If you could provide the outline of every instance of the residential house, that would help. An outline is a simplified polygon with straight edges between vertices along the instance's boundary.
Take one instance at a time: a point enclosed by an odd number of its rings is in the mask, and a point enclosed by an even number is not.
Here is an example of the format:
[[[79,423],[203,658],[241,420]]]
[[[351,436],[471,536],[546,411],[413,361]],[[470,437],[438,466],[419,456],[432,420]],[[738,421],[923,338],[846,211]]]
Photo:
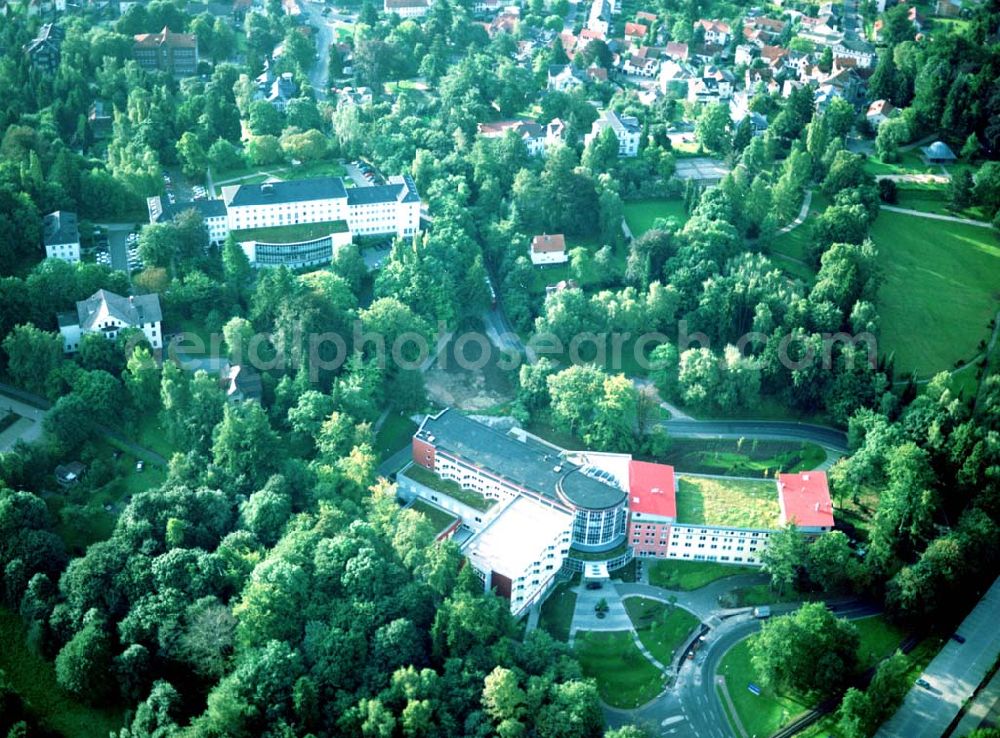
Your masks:
[[[525,143],[529,156],[536,157],[544,154],[546,142],[546,129],[536,122],[529,120],[518,119],[477,124],[477,133],[486,138],[501,138],[510,130]]]
[[[272,105],[275,109],[281,112],[285,111],[290,100],[298,94],[298,89],[291,72],[285,72],[277,75],[273,74],[273,67],[265,61],[265,70],[257,79],[257,88],[254,94],[254,101],[265,101]]]
[[[638,23],[626,22],[624,29],[624,36],[626,41],[635,44],[641,44],[648,32],[648,26]]]
[[[516,34],[519,28],[520,18],[519,9],[513,8],[496,16],[486,27],[488,36],[492,38],[501,33],[512,35]]]
[[[563,143],[566,129],[565,123],[558,118],[554,118],[545,126],[545,149]]]
[[[232,404],[239,402],[261,402],[262,394],[262,382],[261,375],[252,367],[248,365],[232,365],[225,368],[220,379],[220,383],[226,394],[227,401]]]
[[[88,123],[91,134],[95,139],[102,139],[110,136],[112,132],[113,122],[112,108],[110,104],[103,100],[96,100],[90,104],[88,112]]]
[[[641,127],[636,117],[622,116],[611,110],[605,110],[601,115],[592,125],[592,129],[584,138],[584,146],[589,145],[590,141],[606,128],[611,128],[619,142],[619,157],[633,157],[637,155],[641,134]]]
[[[65,353],[77,352],[83,336],[90,334],[104,335],[108,340],[115,340],[120,332],[127,328],[140,329],[153,349],[162,349],[162,333],[161,328],[162,314],[158,295],[152,294],[124,297],[102,289],[87,299],[76,303],[76,311],[58,314],[58,323]]]
[[[134,36],[133,57],[145,71],[163,71],[175,76],[190,76],[196,74],[199,60],[197,38],[194,34],[174,33],[165,25],[161,32],[152,34],[138,34]]]
[[[737,66],[750,64],[759,56],[759,47],[748,44],[740,44],[735,49],[734,62]]]
[[[823,19],[804,16],[801,21],[798,37],[818,45],[833,47],[843,43],[845,36],[837,27],[831,25]]]
[[[711,65],[703,70],[701,76],[689,81],[687,98],[689,102],[708,103],[715,103],[728,100],[733,96],[735,78],[731,71]]]
[[[383,0],[383,10],[386,14],[390,14],[394,13],[405,19],[425,16],[429,10],[429,0]]]
[[[80,461],[75,461],[56,466],[54,473],[57,483],[64,487],[68,487],[76,485],[85,472],[86,467]]]
[[[645,11],[638,11],[635,16],[637,21],[638,22],[643,24],[649,26],[657,22],[658,18],[656,14]]]
[[[547,86],[547,90],[566,91],[585,84],[585,75],[577,68],[571,64],[565,65],[550,65],[548,69]]]
[[[611,22],[612,10],[608,0],[593,0],[590,7],[586,24],[586,28],[591,31],[598,34],[603,38],[607,38]]]
[[[871,103],[866,113],[866,119],[868,123],[873,129],[877,129],[883,122],[887,120],[895,114],[897,109],[888,101],[883,99],[879,99]]]
[[[60,259],[72,263],[80,262],[80,236],[78,228],[76,213],[65,211],[56,211],[43,217],[43,240],[46,258]]]
[[[664,50],[664,56],[675,61],[682,62],[687,62],[690,51],[687,43],[668,42]]]
[[[777,43],[781,38],[787,27],[786,22],[761,16],[746,19],[743,29],[744,38],[754,44],[759,46]]]
[[[942,17],[951,18],[956,18],[961,16],[963,5],[963,0],[937,0],[935,7],[935,14]]]
[[[856,38],[847,38],[832,47],[834,60],[842,63],[846,60],[852,60],[858,68],[865,69],[871,68],[875,64],[876,58],[876,50],[874,46],[866,41]]]
[[[560,234],[542,234],[535,236],[532,240],[529,253],[532,264],[536,266],[567,263],[568,259],[564,235]]]
[[[731,26],[723,21],[700,19],[694,23],[695,30],[700,27],[704,30],[705,45],[716,46],[727,46],[732,36]]]
[[[696,78],[696,72],[693,67],[681,61],[676,61],[672,59],[667,59],[661,65],[658,80],[659,90],[665,95],[672,93],[678,97],[687,95],[689,81]]]
[[[622,66],[622,72],[627,76],[645,79],[652,79],[656,77],[661,67],[661,63],[659,59],[653,57],[650,53],[649,47],[643,47],[636,54],[627,54],[624,58]]]
[[[359,107],[372,104],[374,98],[371,88],[364,86],[355,88],[350,86],[340,89],[337,93],[337,108],[338,110],[344,107],[359,106]]]
[[[505,0],[475,0],[473,7],[473,12],[480,15],[493,14],[497,13],[503,6]]]
[[[42,24],[36,37],[30,42],[24,46],[24,52],[29,58],[32,68],[47,73],[54,73],[59,65],[61,57],[61,46],[65,36],[65,32],[61,27],[51,23]]]

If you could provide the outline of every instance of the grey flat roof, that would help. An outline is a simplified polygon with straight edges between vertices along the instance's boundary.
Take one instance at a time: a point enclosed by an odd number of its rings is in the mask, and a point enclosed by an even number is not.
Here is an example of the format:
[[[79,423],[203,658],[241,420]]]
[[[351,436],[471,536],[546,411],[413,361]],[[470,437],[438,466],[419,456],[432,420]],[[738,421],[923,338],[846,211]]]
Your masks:
[[[507,434],[470,419],[450,408],[434,416],[428,416],[415,436],[488,471],[553,500],[561,501],[559,488],[576,507],[598,510],[616,506],[627,497],[622,490],[582,473],[579,467],[565,460],[553,449],[545,449],[519,441]]]
[[[309,201],[314,200],[343,198],[348,195],[341,178],[328,176],[304,179],[256,184],[246,184],[223,187],[223,199],[227,206],[247,206]]]
[[[65,211],[56,211],[43,216],[43,240],[45,245],[52,245],[78,243],[80,239],[76,213]]]
[[[197,200],[175,203],[170,203],[161,198],[162,212],[157,222],[164,222],[172,219],[183,212],[192,209],[196,210],[203,218],[226,217],[227,211],[225,204],[222,199],[213,199]]]

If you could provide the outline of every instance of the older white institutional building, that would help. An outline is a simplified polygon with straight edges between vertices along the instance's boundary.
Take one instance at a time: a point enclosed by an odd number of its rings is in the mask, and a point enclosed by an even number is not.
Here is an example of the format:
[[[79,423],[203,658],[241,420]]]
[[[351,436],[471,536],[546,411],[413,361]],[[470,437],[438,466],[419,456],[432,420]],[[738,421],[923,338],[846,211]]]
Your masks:
[[[198,201],[165,206],[159,197],[149,199],[150,222],[162,222],[189,208],[197,209],[204,215],[209,228],[211,241],[221,243],[233,232],[255,267],[285,265],[293,268],[331,261],[337,248],[357,236],[412,236],[419,231],[421,200],[411,176],[390,177],[388,184],[368,187],[347,187],[339,176],[225,186],[220,200]],[[272,229],[312,225],[312,229],[289,229],[286,235]]]

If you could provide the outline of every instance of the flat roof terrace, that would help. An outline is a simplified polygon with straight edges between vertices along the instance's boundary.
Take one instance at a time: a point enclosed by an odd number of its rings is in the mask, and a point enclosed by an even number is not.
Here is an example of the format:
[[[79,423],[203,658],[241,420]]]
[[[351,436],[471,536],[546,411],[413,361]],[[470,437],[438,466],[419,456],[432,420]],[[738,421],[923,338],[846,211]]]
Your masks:
[[[774,530],[781,526],[781,513],[775,481],[679,475],[676,498],[678,524],[701,525],[724,528],[736,528]]]

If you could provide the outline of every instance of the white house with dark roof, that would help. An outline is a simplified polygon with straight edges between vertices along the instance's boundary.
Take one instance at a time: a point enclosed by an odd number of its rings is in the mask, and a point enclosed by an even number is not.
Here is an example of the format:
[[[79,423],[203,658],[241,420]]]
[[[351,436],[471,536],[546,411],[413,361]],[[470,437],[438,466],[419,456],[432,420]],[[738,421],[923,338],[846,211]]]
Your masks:
[[[508,130],[513,131],[517,137],[523,141],[527,149],[529,156],[536,157],[544,154],[546,145],[546,128],[533,121],[519,119],[477,124],[477,133],[484,138],[502,138]]]
[[[105,290],[100,290],[87,299],[76,303],[76,311],[58,314],[59,329],[63,340],[64,353],[72,353],[78,350],[83,336],[90,334],[100,334],[111,340],[117,339],[119,333],[126,328],[141,329],[153,349],[162,349],[162,332],[161,328],[162,314],[158,295],[153,294],[124,297]]]
[[[43,217],[43,242],[47,258],[60,259],[72,263],[80,262],[80,238],[76,213],[65,211],[56,211]]]
[[[619,142],[619,157],[633,157],[637,155],[641,134],[641,128],[637,118],[630,116],[621,116],[612,110],[605,110],[598,119],[593,122],[591,131],[584,138],[585,147],[606,128],[611,128]]]

